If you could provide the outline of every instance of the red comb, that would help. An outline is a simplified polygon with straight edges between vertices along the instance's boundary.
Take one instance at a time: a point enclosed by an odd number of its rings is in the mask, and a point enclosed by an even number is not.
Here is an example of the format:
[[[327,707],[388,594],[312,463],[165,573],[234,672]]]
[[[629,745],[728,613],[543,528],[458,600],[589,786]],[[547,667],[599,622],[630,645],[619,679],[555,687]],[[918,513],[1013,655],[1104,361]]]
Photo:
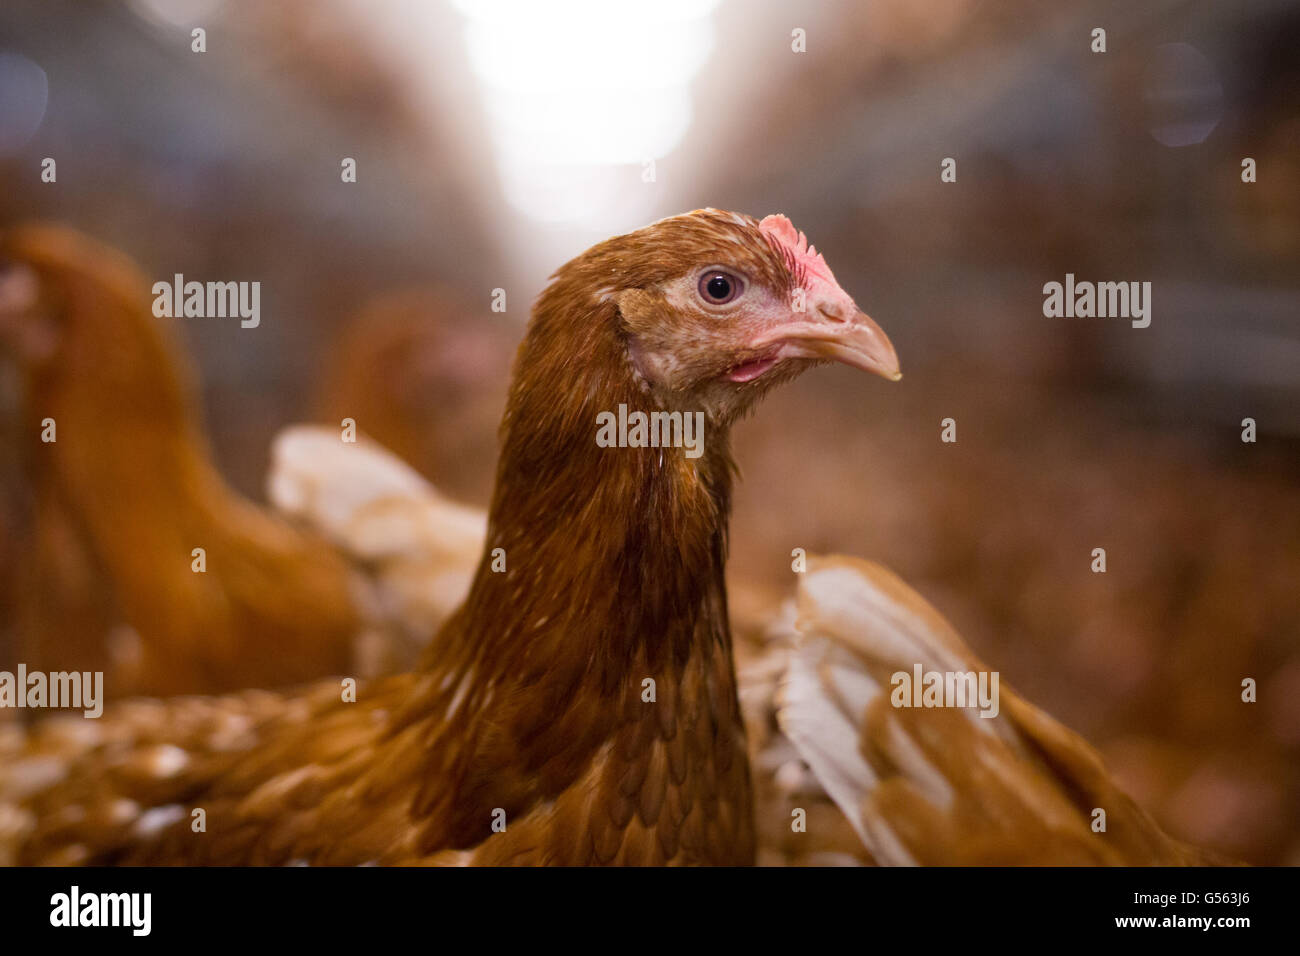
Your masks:
[[[785,215],[767,215],[759,224],[760,231],[768,241],[786,260],[793,274],[804,284],[810,276],[814,283],[824,283],[839,291],[839,286],[824,259],[808,242],[805,235],[796,228]]]

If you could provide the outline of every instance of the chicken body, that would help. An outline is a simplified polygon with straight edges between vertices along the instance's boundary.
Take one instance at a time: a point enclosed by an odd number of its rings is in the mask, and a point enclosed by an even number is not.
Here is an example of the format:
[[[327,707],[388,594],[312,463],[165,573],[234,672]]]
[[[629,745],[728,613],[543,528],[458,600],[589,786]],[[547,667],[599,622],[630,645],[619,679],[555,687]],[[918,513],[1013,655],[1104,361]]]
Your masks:
[[[13,617],[20,656],[32,671],[104,671],[107,696],[208,692],[290,684],[351,668],[356,621],[346,563],[320,540],[302,533],[229,490],[212,463],[201,432],[184,355],[152,312],[148,285],[135,267],[114,251],[62,227],[42,226],[15,230],[0,242],[11,289],[26,277],[30,294],[0,302],[0,339],[18,359],[22,380],[28,504]]]
[[[276,437],[267,495],[276,507],[340,547],[367,576],[370,616],[384,635],[405,634],[407,650],[420,646],[463,600],[484,547],[486,513],[448,500],[389,450],[362,437],[355,445],[339,443],[337,430],[321,426],[294,426]],[[795,629],[793,603],[733,581],[729,585],[729,616],[735,637],[739,692],[753,780],[759,863],[778,865],[870,862],[870,857],[861,839],[777,725],[778,688],[789,661]],[[790,823],[795,809],[807,814],[807,829],[793,830]],[[391,654],[393,641],[381,642]]]
[[[960,706],[900,706],[898,673],[910,678],[918,667],[925,673],[989,675],[989,671],[936,610],[891,572],[870,562],[837,556],[811,559],[799,585],[796,646],[783,673],[778,722],[861,837],[873,860],[884,865],[1199,865],[1223,862],[1215,855],[1171,838],[1124,792],[1086,741],[999,682],[992,697]]]
[[[1121,791],[1085,742],[1000,684],[1005,710],[989,720],[953,710],[895,710],[878,701],[890,675],[921,663],[926,670],[957,668],[974,673],[982,667],[958,636],[919,595],[878,565],[843,557],[815,558],[800,582],[799,604],[732,581],[728,612],[735,635],[739,690],[753,781],[758,861],[775,865],[845,863],[1022,864],[1202,862],[1213,858],[1169,839]],[[380,602],[412,635],[427,633],[430,620],[447,616],[441,607],[462,599],[484,542],[485,515],[448,501],[393,455],[367,442],[343,446],[332,429],[298,426],[277,438],[270,496],[280,509],[303,520],[370,569]],[[1093,833],[1091,808],[1080,805],[1084,795],[1115,818],[1106,833]],[[840,774],[856,782],[847,799],[853,815],[845,816],[822,780],[845,800]],[[806,824],[795,830],[791,817],[801,810]],[[797,745],[781,730],[782,719],[796,736]],[[908,636],[896,643],[886,636],[896,631]]]
[[[737,693],[723,573],[732,473],[726,431],[770,387],[827,358],[899,377],[889,341],[836,284],[824,262],[782,216],[763,220],[703,209],[600,244],[562,268],[539,300],[516,363],[484,551],[468,598],[432,642],[417,673],[359,686],[354,703],[339,684],[324,683],[305,693],[121,704],[95,726],[64,720],[9,740],[0,781],[10,856],[20,862],[433,863],[750,863],[755,858],[752,787]],[[595,440],[600,417],[622,405],[703,414],[708,437],[695,457],[683,445],[604,447]],[[806,290],[812,314],[792,305],[795,288]]]

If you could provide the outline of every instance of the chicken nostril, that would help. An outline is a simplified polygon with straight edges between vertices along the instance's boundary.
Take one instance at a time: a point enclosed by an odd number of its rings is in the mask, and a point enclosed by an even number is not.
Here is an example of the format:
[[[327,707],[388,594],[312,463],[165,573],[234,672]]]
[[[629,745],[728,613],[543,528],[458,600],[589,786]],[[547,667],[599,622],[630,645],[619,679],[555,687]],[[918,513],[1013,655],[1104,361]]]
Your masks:
[[[849,322],[849,316],[843,313],[843,311],[835,307],[828,307],[824,305],[819,305],[818,310],[821,315],[832,322],[842,324]]]

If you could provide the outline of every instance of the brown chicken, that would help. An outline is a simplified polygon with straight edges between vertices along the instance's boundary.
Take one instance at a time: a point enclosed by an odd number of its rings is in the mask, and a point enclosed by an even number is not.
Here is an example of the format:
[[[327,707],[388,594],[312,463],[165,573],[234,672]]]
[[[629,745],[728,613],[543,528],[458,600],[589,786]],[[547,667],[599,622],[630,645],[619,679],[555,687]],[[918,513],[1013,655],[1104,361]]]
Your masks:
[[[834,557],[811,559],[798,584],[797,646],[784,669],[779,706],[780,726],[851,823],[874,861],[883,865],[1201,865],[1225,862],[1219,857],[1169,837],[1117,784],[1089,743],[999,682],[983,700],[966,699],[962,706],[898,706],[916,702],[895,674],[990,674],[938,611],[888,570],[860,559]]]
[[[14,616],[21,660],[33,671],[104,671],[107,696],[219,691],[290,684],[349,669],[356,625],[346,564],[327,547],[232,492],[217,473],[200,430],[190,368],[169,329],[152,315],[149,286],[134,266],[115,251],[63,227],[37,226],[15,230],[0,240],[0,344],[16,357],[22,378],[24,459],[31,494]]]
[[[345,555],[357,579],[357,605],[365,625],[357,643],[358,672],[369,675],[396,673],[413,667],[432,636],[462,603],[473,579],[486,536],[487,512],[449,500],[401,459],[363,435],[354,443],[341,443],[337,427],[300,425],[287,428],[275,437],[267,480],[267,497],[278,511],[323,537]]]
[[[898,379],[898,362],[886,337],[836,283],[825,263],[787,221],[702,209],[601,243],[561,268],[538,301],[520,354],[502,427],[503,445],[484,552],[467,601],[437,636],[416,673],[351,688],[328,682],[303,693],[118,704],[100,722],[58,719],[0,742],[1,845],[17,862],[400,863],[750,863],[755,858],[752,792],[734,673],[723,571],[733,466],[728,449],[728,427],[768,389],[827,359]],[[609,414],[662,412],[659,448],[633,426],[610,448]],[[691,442],[685,422],[703,420],[702,444]]]
[[[478,311],[446,289],[415,287],[386,294],[369,303],[339,334],[316,390],[316,418],[333,423],[351,417],[364,432],[457,499],[485,504],[491,487],[497,449],[492,424],[500,418],[509,372],[509,357],[517,336],[516,324],[504,315]]]

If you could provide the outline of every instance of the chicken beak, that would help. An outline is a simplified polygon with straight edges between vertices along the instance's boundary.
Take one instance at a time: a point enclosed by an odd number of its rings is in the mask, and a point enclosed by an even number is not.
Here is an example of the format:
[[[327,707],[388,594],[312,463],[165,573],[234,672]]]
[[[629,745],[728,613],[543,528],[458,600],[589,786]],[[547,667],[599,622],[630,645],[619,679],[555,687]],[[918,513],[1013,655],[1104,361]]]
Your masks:
[[[902,376],[894,347],[885,333],[873,319],[854,307],[852,312],[818,309],[819,319],[785,323],[767,335],[758,345],[780,345],[780,358],[801,358],[839,362],[861,370],[877,374],[891,381],[899,381]],[[847,312],[852,318],[844,317]]]
[[[897,382],[902,377],[897,356],[891,342],[877,324],[857,307],[853,300],[835,279],[825,260],[784,215],[766,216],[759,224],[759,230],[798,278],[799,307],[792,310],[782,322],[760,337],[759,347],[777,348],[776,357],[837,361]]]

